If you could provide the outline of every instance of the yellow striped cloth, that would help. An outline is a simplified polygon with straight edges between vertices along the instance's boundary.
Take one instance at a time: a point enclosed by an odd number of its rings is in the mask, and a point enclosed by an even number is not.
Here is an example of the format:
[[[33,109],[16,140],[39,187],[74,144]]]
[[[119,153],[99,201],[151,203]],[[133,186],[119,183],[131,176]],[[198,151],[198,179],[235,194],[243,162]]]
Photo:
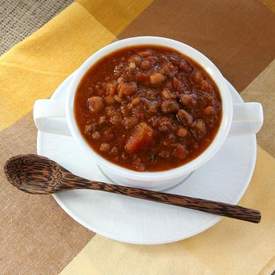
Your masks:
[[[0,81],[1,85],[0,92],[1,99],[0,104],[1,113],[0,120],[0,130],[9,126],[26,114],[31,111],[35,99],[48,97],[60,83],[86,59],[90,55],[98,49],[116,39],[116,34],[129,24],[144,8],[150,4],[151,0],[142,0],[138,1],[132,0],[109,0],[106,6],[106,1],[98,0],[88,1],[80,0],[74,3],[38,31],[24,41],[20,43],[0,58]]]

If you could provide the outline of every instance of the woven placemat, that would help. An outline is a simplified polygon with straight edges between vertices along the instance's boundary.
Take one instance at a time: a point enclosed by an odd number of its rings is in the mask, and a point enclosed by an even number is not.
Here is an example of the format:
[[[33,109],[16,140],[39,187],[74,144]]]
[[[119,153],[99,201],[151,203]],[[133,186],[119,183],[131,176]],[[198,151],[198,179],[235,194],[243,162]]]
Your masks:
[[[9,49],[18,42],[22,40],[29,35],[40,28],[44,24],[48,21],[72,2],[72,0],[24,0],[4,0],[0,2],[0,55]]]

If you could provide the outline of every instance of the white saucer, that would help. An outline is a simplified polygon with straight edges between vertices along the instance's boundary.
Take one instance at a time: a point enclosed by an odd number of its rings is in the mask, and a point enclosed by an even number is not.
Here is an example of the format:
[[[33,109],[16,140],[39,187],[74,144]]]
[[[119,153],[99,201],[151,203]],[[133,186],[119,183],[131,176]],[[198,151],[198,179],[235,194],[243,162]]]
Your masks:
[[[74,219],[79,223],[91,230],[106,237],[123,242],[139,244],[159,244],[177,241],[193,236],[209,228],[221,220],[221,217],[192,210],[132,198],[128,198],[124,196],[96,191],[80,190],[57,193],[54,197],[60,206]],[[247,135],[236,137],[230,137],[215,157],[200,169],[196,171],[183,183],[166,191],[168,192],[232,203],[238,203],[248,186],[254,170],[256,158],[256,135]],[[37,153],[45,156],[56,161],[69,170],[77,175],[91,179],[110,182],[101,172],[95,163],[90,163],[71,137],[62,136],[38,132],[37,143]],[[70,80],[70,76],[59,86],[51,98],[66,98],[66,88]],[[232,85],[228,83],[233,95],[234,102],[238,103],[243,101]]]

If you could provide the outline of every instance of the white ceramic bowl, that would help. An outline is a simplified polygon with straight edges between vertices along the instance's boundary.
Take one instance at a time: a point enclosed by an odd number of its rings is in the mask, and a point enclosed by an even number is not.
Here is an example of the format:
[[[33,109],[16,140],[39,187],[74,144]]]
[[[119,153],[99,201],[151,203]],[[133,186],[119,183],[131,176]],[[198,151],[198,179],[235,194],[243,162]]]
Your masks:
[[[37,100],[34,107],[34,118],[37,128],[43,131],[52,132],[62,134],[71,134],[90,159],[95,159],[104,174],[116,183],[129,186],[157,190],[165,189],[175,185],[181,182],[192,172],[200,167],[213,157],[221,147],[228,135],[232,125],[233,115],[233,109],[236,109],[236,121],[235,134],[252,132],[255,133],[261,128],[263,120],[262,106],[258,103],[250,103],[240,104],[234,108],[233,106],[231,94],[221,73],[213,63],[204,55],[195,49],[181,42],[161,37],[145,36],[143,37],[134,37],[117,41],[106,46],[95,53],[86,60],[74,74],[69,86],[69,90],[66,102],[55,102],[52,100]],[[214,139],[207,149],[195,159],[177,168],[159,172],[139,172],[124,168],[113,163],[100,156],[90,147],[81,134],[76,121],[74,113],[74,99],[79,84],[82,78],[90,67],[103,57],[119,49],[136,45],[157,45],[169,47],[178,51],[188,56],[201,65],[214,80],[220,92],[222,100],[222,120],[218,131]],[[65,123],[55,117],[64,117]],[[68,127],[69,131],[65,128]]]

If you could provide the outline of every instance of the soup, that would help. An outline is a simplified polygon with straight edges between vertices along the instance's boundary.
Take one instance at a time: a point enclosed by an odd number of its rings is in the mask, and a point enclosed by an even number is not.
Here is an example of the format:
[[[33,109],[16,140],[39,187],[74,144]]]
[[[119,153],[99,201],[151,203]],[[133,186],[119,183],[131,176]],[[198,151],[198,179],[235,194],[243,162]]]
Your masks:
[[[178,167],[191,161],[201,154],[212,142],[218,130],[222,115],[222,103],[218,88],[212,79],[202,67],[190,58],[172,49],[160,46],[153,46],[147,45],[124,48],[105,56],[90,68],[81,81],[76,92],[74,107],[76,120],[81,133],[91,148],[104,158],[118,165],[137,171],[162,171]]]

